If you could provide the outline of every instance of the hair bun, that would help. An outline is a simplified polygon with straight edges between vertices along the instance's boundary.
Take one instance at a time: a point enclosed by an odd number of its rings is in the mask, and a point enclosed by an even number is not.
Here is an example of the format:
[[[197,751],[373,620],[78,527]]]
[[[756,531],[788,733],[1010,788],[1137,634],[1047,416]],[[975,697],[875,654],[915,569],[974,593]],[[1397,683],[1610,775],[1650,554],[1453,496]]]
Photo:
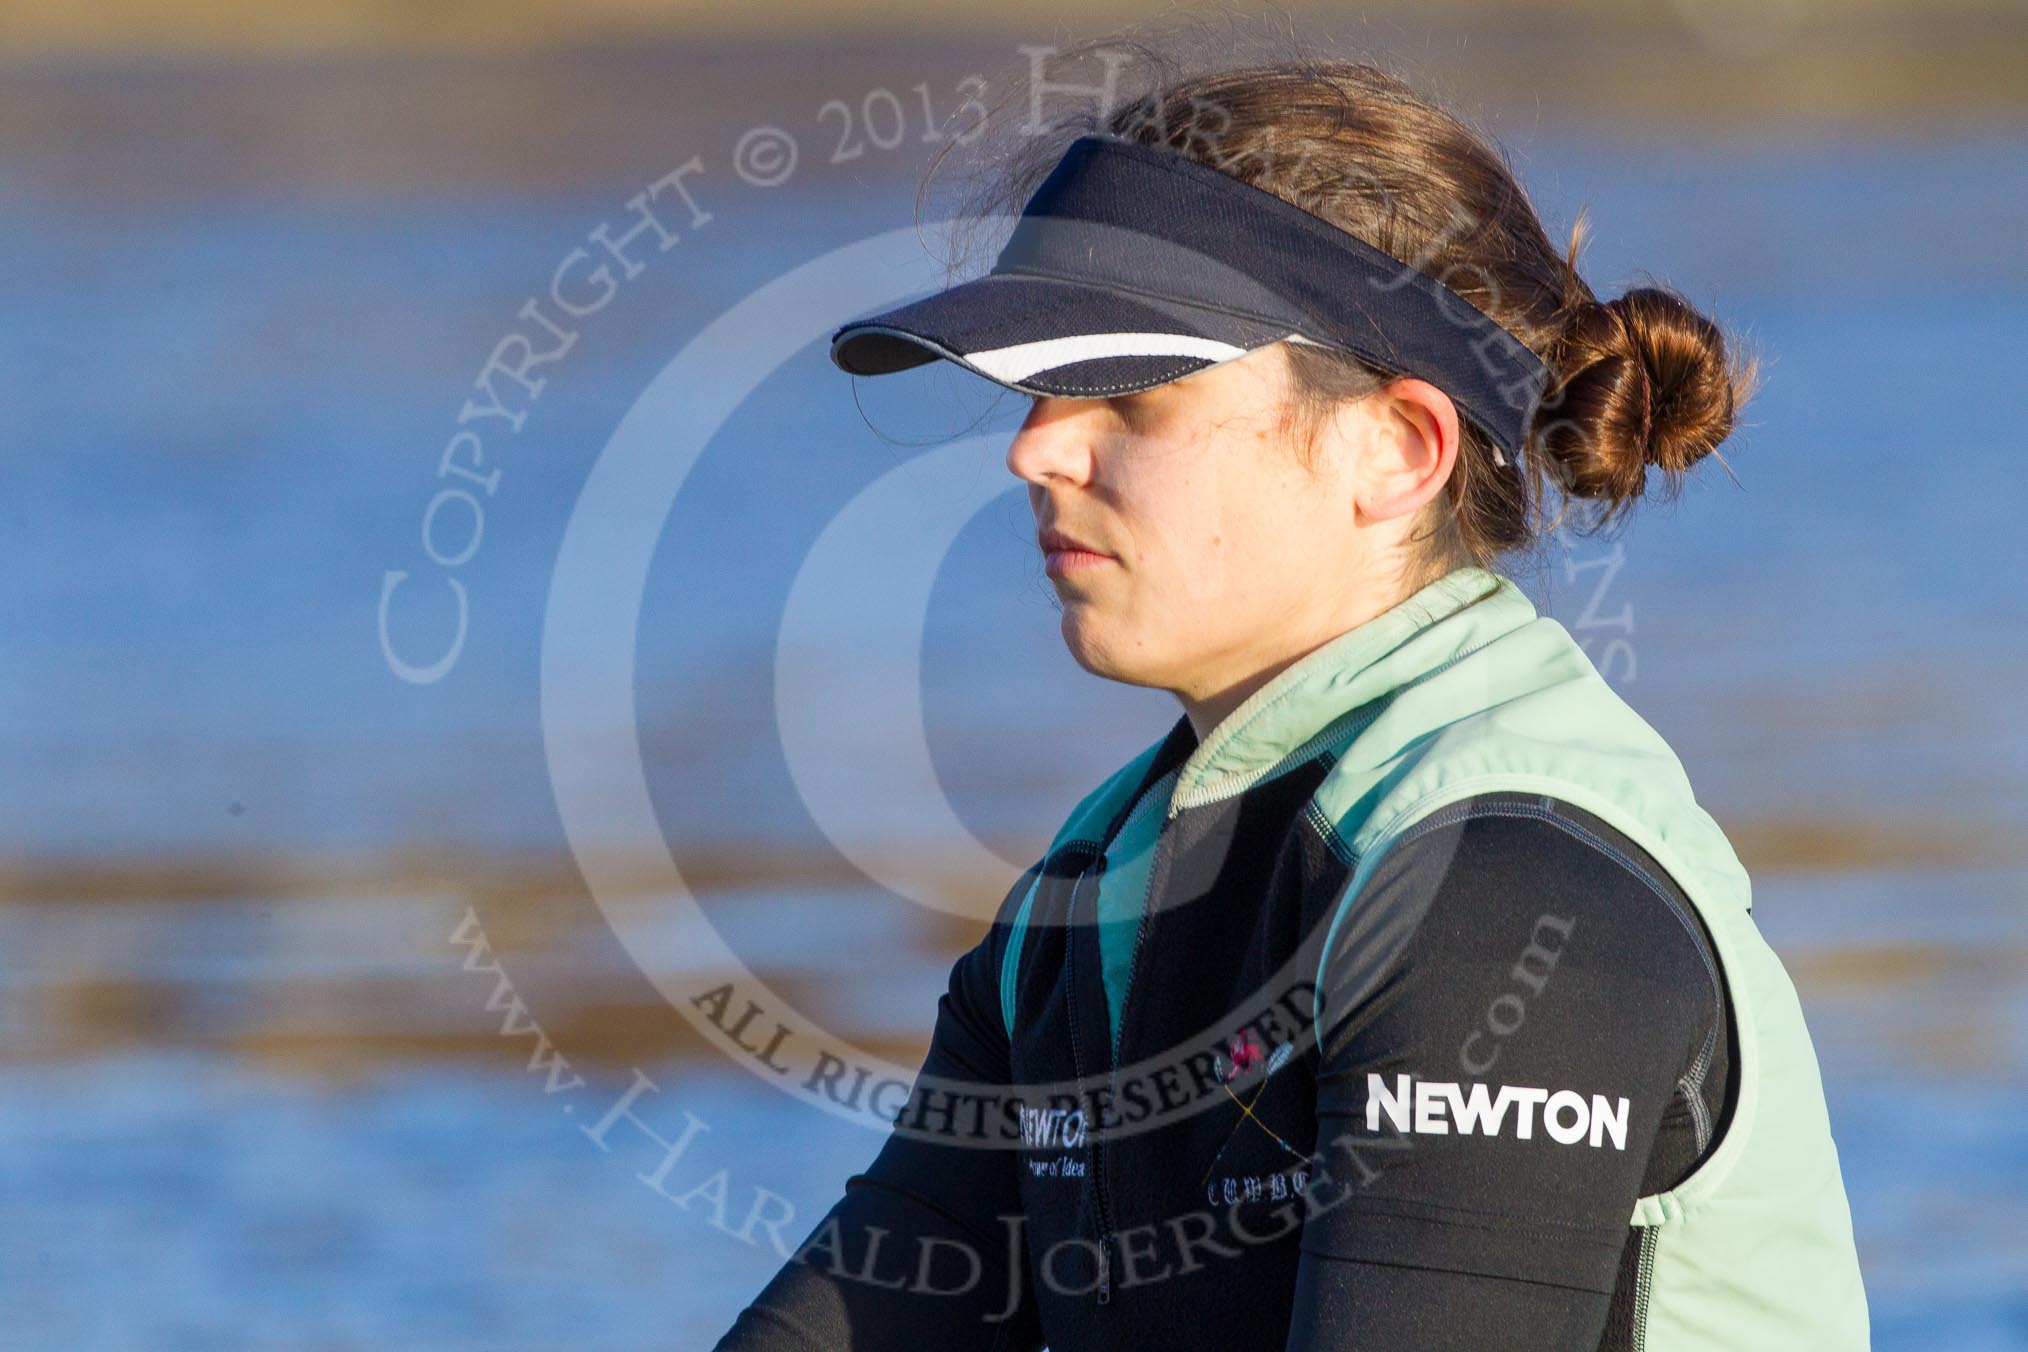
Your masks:
[[[1571,496],[1608,502],[1608,516],[1644,495],[1649,467],[1662,469],[1674,494],[1688,470],[1729,437],[1738,411],[1752,392],[1754,369],[1736,370],[1719,327],[1676,293],[1659,287],[1640,287],[1611,302],[1586,301],[1578,306],[1551,363],[1560,376],[1537,419],[1538,440]]]

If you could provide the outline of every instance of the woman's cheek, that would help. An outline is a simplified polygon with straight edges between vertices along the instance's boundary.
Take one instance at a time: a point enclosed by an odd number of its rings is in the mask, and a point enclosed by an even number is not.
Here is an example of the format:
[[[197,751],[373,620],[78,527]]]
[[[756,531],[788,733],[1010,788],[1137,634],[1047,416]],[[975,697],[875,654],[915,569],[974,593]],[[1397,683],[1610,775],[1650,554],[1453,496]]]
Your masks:
[[[1178,558],[1176,571],[1183,600],[1194,610],[1201,611],[1219,604],[1229,597],[1233,588],[1233,554],[1228,536],[1216,533],[1204,537],[1190,550]]]

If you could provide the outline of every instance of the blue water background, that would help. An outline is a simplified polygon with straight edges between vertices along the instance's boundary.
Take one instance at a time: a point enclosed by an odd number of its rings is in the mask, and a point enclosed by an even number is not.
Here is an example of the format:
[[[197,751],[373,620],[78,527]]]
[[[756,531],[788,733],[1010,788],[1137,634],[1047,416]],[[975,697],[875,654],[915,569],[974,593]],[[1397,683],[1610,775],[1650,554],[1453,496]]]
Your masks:
[[[380,650],[374,611],[386,569],[425,570],[417,528],[472,377],[525,298],[634,191],[300,199],[244,193],[96,209],[0,172],[0,425],[7,429],[0,543],[0,852],[147,872],[189,858],[377,859],[404,846],[555,855],[566,850],[543,760],[538,657],[550,574],[579,489],[625,409],[702,324],[792,265],[906,220],[910,180],[887,170],[762,191],[715,180],[714,217],[589,320],[517,435],[488,440],[503,475],[470,564],[471,635],[451,675],[430,686],[395,680]],[[1727,824],[1822,822],[1859,839],[1895,827],[1917,856],[1758,872],[1755,913],[1797,973],[1822,1059],[1882,1348],[2028,1346],[2028,929],[2021,842],[2028,815],[2028,531],[2028,133],[2005,129],[1901,142],[1841,137],[1722,146],[1538,134],[1519,165],[1555,231],[1587,202],[1597,230],[1585,274],[1607,296],[1648,270],[1685,290],[1773,358],[1744,430],[1674,511],[1646,514],[1607,570],[1546,572],[1529,585],[1559,618],[1630,613],[1633,662],[1616,684],[1677,746],[1706,804]],[[653,1154],[592,1144],[582,1116],[626,1087],[629,1058],[613,1058],[567,1117],[505,1043],[497,1056],[402,1050],[340,1079],[274,1068],[234,1039],[295,1020],[320,1031],[487,1034],[489,978],[459,970],[457,886],[390,876],[326,894],[27,898],[0,906],[0,1142],[7,1223],[0,1245],[0,1342],[16,1347],[705,1347],[778,1260],[639,1182]],[[930,441],[1013,415],[944,367],[856,387],[828,367],[815,331],[720,431],[669,518],[637,625],[641,738],[664,830],[677,846],[822,844],[784,763],[770,696],[783,601],[807,546],[856,491]],[[945,790],[966,823],[1018,868],[1085,788],[1168,725],[1165,696],[1098,685],[1063,654],[1019,494],[1008,490],[965,528],[936,578],[921,667],[926,726]],[[847,886],[754,889],[741,954],[809,977],[857,1029],[903,1038],[926,1033],[948,956],[902,903]],[[671,1132],[687,1108],[708,1123],[690,1179],[727,1169],[735,1226],[756,1187],[782,1196],[811,1223],[878,1142],[709,1057],[641,1058]],[[549,1019],[630,966],[587,921],[505,960]],[[433,616],[411,611],[398,640],[426,649]],[[1586,540],[1570,559],[1597,564],[1614,547]]]

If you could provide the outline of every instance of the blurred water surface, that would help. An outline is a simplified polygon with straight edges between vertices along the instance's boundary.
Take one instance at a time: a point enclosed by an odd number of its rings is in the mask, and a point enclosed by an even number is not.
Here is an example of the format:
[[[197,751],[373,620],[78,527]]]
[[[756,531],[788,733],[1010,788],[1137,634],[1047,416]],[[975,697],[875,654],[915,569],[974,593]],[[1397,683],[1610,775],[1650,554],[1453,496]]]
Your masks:
[[[544,769],[537,662],[551,567],[580,484],[631,400],[703,323],[797,262],[906,221],[911,183],[897,159],[860,175],[715,196],[713,219],[593,317],[517,435],[488,442],[503,475],[470,564],[471,634],[450,676],[424,687],[393,678],[375,631],[383,572],[422,567],[416,531],[471,379],[526,297],[637,188],[324,200],[234,191],[88,210],[34,173],[0,171],[0,423],[8,427],[0,659],[0,1158],[5,1158],[0,1341],[15,1347],[703,1347],[777,1265],[764,1240],[737,1234],[759,1189],[793,1207],[798,1239],[878,1141],[804,1109],[704,1049],[651,989],[576,882]],[[1673,512],[1651,512],[1621,544],[1582,540],[1524,581],[1671,741],[1756,875],[1756,914],[1798,978],[1823,1062],[1882,1348],[2028,1346],[2028,936],[2028,629],[2022,593],[2028,426],[2028,132],[1901,142],[1829,138],[1720,147],[1537,133],[1520,166],[1555,232],[1584,201],[1598,230],[1586,274],[1608,296],[1648,269],[1686,290],[1774,358],[1745,429]],[[856,387],[828,368],[814,322],[809,344],[725,425],[674,506],[637,623],[640,736],[663,829],[740,955],[829,1025],[906,1062],[918,1054],[951,958],[977,931],[867,886],[826,849],[785,764],[770,694],[783,602],[809,544],[859,489],[935,440],[1013,418],[945,368]],[[1007,867],[971,885],[994,898],[1088,787],[1169,724],[1164,698],[1095,684],[1065,657],[1012,479],[944,560],[926,622],[921,713],[949,801]],[[671,1192],[725,1178],[679,1206],[638,1179],[657,1159],[640,1139],[597,1145],[582,1129],[640,1070],[668,1135],[692,1113],[708,1127]],[[454,935],[476,915],[528,1012],[589,1083],[549,1093]],[[873,728],[915,717],[910,690],[850,711]],[[841,627],[891,634],[880,594]],[[689,959],[675,933],[648,960],[675,971]],[[839,672],[878,655],[839,648]],[[427,646],[426,615],[397,637]]]

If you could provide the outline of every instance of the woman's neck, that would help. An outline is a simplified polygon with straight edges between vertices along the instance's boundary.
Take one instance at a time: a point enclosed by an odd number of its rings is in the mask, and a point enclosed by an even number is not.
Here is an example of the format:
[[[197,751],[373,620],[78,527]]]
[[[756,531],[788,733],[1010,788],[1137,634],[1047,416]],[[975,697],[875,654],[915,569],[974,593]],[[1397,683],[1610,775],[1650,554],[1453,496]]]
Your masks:
[[[1257,654],[1228,667],[1244,674],[1206,678],[1201,686],[1188,690],[1172,690],[1182,705],[1200,744],[1253,694],[1304,657],[1396,604],[1402,597],[1376,596],[1328,621],[1304,629],[1306,637]]]

